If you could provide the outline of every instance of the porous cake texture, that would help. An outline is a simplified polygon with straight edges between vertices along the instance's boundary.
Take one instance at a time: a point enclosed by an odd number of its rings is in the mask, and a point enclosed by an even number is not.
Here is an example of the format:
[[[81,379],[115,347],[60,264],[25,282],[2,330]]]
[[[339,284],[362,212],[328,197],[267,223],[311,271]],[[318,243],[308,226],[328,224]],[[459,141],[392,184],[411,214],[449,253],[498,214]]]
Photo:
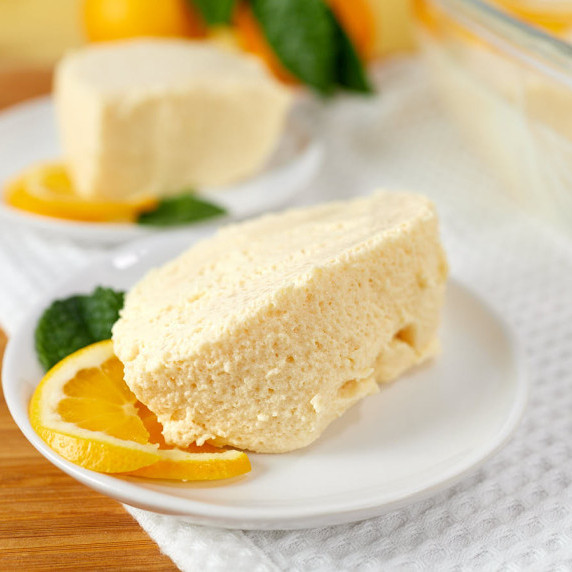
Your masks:
[[[204,240],[161,268],[154,269],[128,293],[124,309],[113,330],[114,347],[125,368],[125,379],[132,391],[159,417],[167,441],[180,446],[208,440],[258,452],[285,452],[309,445],[329,424],[360,399],[378,390],[378,384],[392,380],[409,368],[435,354],[438,348],[437,336],[448,268],[440,241],[436,211],[428,199],[414,194],[379,192],[369,197],[290,211],[227,227],[210,239]]]

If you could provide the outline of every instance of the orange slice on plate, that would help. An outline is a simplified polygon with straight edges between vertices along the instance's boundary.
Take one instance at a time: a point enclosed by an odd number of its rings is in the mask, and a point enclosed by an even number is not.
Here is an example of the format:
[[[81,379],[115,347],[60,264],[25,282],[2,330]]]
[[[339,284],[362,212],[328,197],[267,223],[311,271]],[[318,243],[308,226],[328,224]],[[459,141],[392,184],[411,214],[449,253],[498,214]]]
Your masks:
[[[83,198],[76,193],[67,170],[62,163],[47,163],[32,167],[7,185],[5,197],[6,203],[13,207],[36,214],[64,219],[88,222],[133,222],[141,212],[152,210],[157,204],[156,199],[145,197],[123,201],[98,201]]]
[[[138,402],[123,380],[123,366],[113,352],[112,341],[106,340],[81,349],[62,360],[47,373],[35,391],[30,404],[30,420],[33,428],[50,447],[66,459],[85,468],[104,473],[123,473],[150,478],[187,480],[208,480],[232,477],[249,472],[250,464],[247,455],[241,451],[221,449],[208,445],[202,447],[192,446],[185,450],[160,448],[168,445],[157,443],[160,425],[152,413]],[[152,435],[146,427],[151,427]]]
[[[214,480],[228,478],[249,472],[251,468],[249,460],[245,453],[235,450],[222,450],[214,448],[217,452],[208,452],[209,446],[197,447],[198,452],[194,453],[179,449],[165,450],[160,451],[161,459],[150,465],[131,471],[129,475],[158,479],[166,479],[187,481],[192,480]]]

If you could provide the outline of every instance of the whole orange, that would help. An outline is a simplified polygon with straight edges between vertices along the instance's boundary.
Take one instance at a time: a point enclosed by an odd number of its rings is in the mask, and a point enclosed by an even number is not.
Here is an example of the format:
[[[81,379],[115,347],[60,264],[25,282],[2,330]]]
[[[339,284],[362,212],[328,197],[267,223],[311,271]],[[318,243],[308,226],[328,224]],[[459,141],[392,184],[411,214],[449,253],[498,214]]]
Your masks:
[[[83,14],[86,33],[89,40],[94,41],[102,41],[115,40],[143,36],[182,37],[203,37],[206,33],[206,27],[198,13],[184,0],[85,0]]]

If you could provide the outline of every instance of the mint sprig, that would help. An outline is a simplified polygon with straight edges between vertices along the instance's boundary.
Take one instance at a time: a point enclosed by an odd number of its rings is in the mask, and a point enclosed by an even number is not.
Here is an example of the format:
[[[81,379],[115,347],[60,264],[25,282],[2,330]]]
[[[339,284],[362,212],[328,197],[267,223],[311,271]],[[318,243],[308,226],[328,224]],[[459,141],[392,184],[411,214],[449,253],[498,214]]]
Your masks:
[[[97,287],[90,295],[75,295],[67,298],[54,301],[43,313],[37,325],[35,332],[35,347],[38,358],[43,368],[47,370],[72,353],[90,344],[110,338],[112,326],[117,320],[124,303],[124,292],[114,290],[110,288]]]
[[[335,30],[330,18],[329,10],[323,0],[250,0],[251,8],[269,44],[284,67],[300,80],[323,94],[329,94],[333,91],[335,76],[334,68],[335,64],[336,44]]]
[[[373,93],[373,88],[368,78],[357,51],[350,38],[333,13],[330,8],[331,20],[335,29],[337,49],[335,67],[335,83],[346,89],[362,93]]]
[[[250,0],[252,10],[268,43],[284,67],[297,78],[323,95],[330,95],[338,87],[363,93],[371,92],[372,88],[356,48],[331,9],[324,0]]]
[[[210,26],[230,24],[232,20],[234,9],[236,3],[235,0],[187,0],[191,5],[199,11],[206,23]]]
[[[352,41],[325,0],[244,0],[249,2],[253,13],[268,43],[281,63],[293,76],[323,95],[331,95],[337,87],[363,93],[369,93],[373,91],[362,62]],[[208,26],[231,25],[237,0],[187,0],[201,15]]]
[[[137,223],[143,225],[163,227],[183,225],[192,223],[226,214],[226,210],[222,207],[211,202],[199,198],[190,191],[180,195],[162,199],[154,210],[140,214]]]

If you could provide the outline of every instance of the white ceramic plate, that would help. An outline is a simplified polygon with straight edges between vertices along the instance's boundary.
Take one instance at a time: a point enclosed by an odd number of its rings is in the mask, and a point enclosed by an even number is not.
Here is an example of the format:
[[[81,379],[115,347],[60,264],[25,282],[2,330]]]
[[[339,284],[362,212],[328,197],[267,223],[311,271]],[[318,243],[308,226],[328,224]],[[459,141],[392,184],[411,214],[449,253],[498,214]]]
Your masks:
[[[368,518],[432,494],[460,479],[504,445],[520,419],[526,400],[526,384],[515,346],[503,322],[482,302],[457,282],[450,280],[442,330],[443,352],[438,358],[364,400],[331,425],[317,442],[305,449],[282,455],[250,455],[253,468],[251,474],[228,481],[186,484],[113,477],[84,470],[62,459],[40,440],[29,425],[27,405],[41,374],[33,349],[33,332],[40,312],[53,298],[92,290],[97,284],[127,289],[149,269],[176,255],[208,230],[196,229],[194,233],[178,233],[147,238],[119,249],[80,273],[45,299],[30,315],[8,344],[3,371],[4,392],[11,413],[26,437],[47,459],[84,484],[129,505],[168,514],[184,515],[195,523],[247,529],[282,529],[329,525]]]
[[[320,167],[324,148],[311,134],[311,130],[303,117],[307,112],[304,103],[300,102],[290,115],[278,147],[261,172],[256,176],[234,186],[212,190],[202,190],[201,195],[225,206],[231,219],[240,219],[283,206],[308,185]],[[46,96],[14,107],[0,114],[0,196],[6,182],[31,165],[42,161],[62,159],[57,133],[52,99]],[[16,221],[33,228],[45,230],[72,238],[104,243],[117,243],[161,231],[153,228],[131,224],[91,223],[68,221],[24,212],[8,206],[0,199],[0,220]]]

